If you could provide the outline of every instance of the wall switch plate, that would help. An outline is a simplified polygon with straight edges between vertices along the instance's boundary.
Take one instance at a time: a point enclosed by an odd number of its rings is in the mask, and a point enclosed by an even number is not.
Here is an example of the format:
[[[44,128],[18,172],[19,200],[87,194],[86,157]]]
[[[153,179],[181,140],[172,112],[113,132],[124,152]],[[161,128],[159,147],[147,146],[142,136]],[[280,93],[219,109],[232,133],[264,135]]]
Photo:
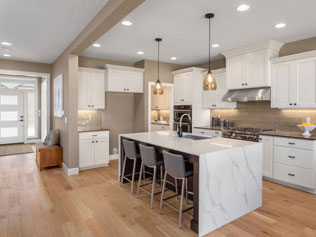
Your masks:
[[[113,153],[114,155],[117,154],[118,150],[117,148],[113,148]]]

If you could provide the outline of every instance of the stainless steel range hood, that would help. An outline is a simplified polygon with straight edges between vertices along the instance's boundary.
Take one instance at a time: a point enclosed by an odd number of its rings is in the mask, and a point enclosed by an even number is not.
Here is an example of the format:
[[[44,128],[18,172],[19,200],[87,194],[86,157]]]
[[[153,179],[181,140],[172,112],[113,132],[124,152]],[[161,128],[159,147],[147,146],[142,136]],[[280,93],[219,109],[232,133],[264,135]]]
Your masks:
[[[269,87],[264,87],[266,88],[259,88],[245,89],[233,90],[229,90],[225,95],[222,100],[225,102],[238,102],[257,101],[267,101],[271,100],[271,91]]]

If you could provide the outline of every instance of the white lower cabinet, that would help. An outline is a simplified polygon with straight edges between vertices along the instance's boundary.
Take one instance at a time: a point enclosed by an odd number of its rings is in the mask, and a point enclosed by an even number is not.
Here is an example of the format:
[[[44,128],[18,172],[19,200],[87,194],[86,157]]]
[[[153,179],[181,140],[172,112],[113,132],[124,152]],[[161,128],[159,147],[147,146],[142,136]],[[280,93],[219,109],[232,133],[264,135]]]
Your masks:
[[[193,128],[193,133],[196,134],[206,135],[211,137],[213,138],[220,137],[222,136],[222,132],[218,130],[205,129],[199,128]]]
[[[108,165],[109,161],[109,131],[99,131],[97,132],[83,132],[79,134],[79,168],[82,169],[94,168]]]
[[[308,188],[308,191],[315,193],[316,183],[316,173],[315,164],[316,160],[315,151],[315,141],[300,139],[282,137],[260,136],[260,140],[263,144],[263,176],[271,178],[276,181],[280,181],[285,183],[290,186],[293,185],[297,185],[303,188]]]

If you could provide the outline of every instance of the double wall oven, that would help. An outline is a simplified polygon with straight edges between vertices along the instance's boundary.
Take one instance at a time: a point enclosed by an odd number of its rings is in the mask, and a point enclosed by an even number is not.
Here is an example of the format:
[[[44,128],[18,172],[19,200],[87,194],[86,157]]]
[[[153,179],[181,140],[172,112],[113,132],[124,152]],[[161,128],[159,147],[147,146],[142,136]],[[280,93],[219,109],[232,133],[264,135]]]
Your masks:
[[[192,121],[192,105],[175,105],[174,108],[174,130],[177,131],[180,124],[180,119],[183,114],[189,114]],[[186,115],[182,120],[182,131],[188,133],[192,133],[192,124],[188,117]]]

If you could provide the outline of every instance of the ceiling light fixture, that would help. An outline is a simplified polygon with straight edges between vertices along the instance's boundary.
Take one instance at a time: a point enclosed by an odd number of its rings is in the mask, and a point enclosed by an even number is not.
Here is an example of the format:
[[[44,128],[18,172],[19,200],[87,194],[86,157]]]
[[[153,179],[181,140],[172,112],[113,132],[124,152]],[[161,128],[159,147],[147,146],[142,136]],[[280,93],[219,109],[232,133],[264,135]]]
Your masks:
[[[243,12],[249,10],[250,6],[246,4],[242,4],[240,5],[235,9],[238,11]]]
[[[212,46],[213,48],[217,48],[221,45],[217,44],[213,44]]]
[[[161,82],[160,81],[159,76],[160,56],[160,52],[159,43],[163,40],[160,38],[156,38],[155,40],[158,44],[158,78],[155,84],[153,92],[156,95],[163,95],[163,87]]]
[[[98,48],[102,46],[101,45],[97,43],[95,43],[91,46]]]
[[[210,90],[215,90],[217,89],[217,85],[216,80],[212,72],[211,71],[210,67],[211,61],[211,19],[214,18],[215,15],[213,13],[209,13],[205,15],[205,19],[206,17],[209,21],[209,68],[208,72],[205,77],[204,80],[203,85],[203,89],[207,91]]]
[[[171,60],[177,60],[177,57],[171,57]]]
[[[11,46],[12,44],[13,43],[5,42],[1,42],[1,45],[7,46]]]
[[[131,26],[133,23],[131,21],[125,20],[121,22],[122,25],[127,26]]]
[[[276,23],[275,28],[280,29],[285,27],[286,25],[286,24],[282,22],[277,24]]]
[[[143,55],[145,53],[142,51],[138,51],[137,54],[139,55]]]
[[[11,55],[9,54],[3,54],[4,57],[11,57]]]

